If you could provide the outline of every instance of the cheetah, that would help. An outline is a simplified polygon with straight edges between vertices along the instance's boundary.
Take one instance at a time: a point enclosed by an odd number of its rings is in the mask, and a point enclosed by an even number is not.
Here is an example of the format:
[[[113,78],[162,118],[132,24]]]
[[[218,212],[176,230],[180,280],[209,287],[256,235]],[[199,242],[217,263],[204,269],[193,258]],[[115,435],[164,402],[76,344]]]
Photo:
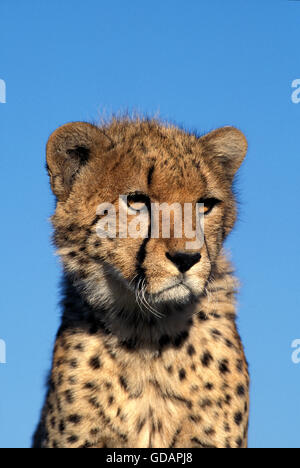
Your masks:
[[[236,324],[236,297],[238,283],[224,249],[224,242],[235,224],[237,211],[233,187],[234,178],[247,153],[247,141],[242,132],[233,127],[225,127],[201,136],[156,119],[136,118],[115,118],[101,125],[79,122],[63,125],[50,136],[47,146],[47,166],[52,190],[56,198],[56,209],[53,218],[54,242],[63,265],[62,298],[62,319],[55,343],[52,367],[47,385],[47,393],[39,424],[33,438],[33,448],[247,448],[249,404],[249,380],[248,367]],[[98,226],[108,215],[108,210],[99,211],[99,205],[109,203],[115,210],[116,216],[121,214],[120,194],[126,195],[127,205],[123,208],[131,221],[152,203],[182,204],[187,202],[194,208],[201,206],[201,217],[204,221],[204,236],[201,247],[187,249],[187,235],[175,236],[173,222],[168,236],[152,236],[151,230],[144,236],[120,236],[120,221],[116,223],[116,236],[100,236]],[[192,219],[193,228],[198,223],[193,210]],[[159,232],[163,222],[159,217]]]

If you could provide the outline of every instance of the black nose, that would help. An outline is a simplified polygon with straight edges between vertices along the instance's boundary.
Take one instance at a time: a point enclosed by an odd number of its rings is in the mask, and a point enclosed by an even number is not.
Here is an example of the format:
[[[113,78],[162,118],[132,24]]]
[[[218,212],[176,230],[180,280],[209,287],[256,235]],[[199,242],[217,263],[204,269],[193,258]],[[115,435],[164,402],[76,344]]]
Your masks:
[[[172,254],[166,253],[166,257],[175,264],[181,273],[184,273],[194,266],[197,262],[198,263],[201,258],[201,257],[200,253],[196,253],[192,254],[178,252],[174,254]]]

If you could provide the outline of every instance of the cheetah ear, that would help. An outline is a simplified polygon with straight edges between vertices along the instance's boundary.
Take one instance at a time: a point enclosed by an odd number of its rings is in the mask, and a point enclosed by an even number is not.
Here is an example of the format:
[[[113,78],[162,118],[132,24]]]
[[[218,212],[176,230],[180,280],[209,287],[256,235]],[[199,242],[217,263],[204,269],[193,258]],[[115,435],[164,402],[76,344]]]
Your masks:
[[[88,123],[80,122],[75,122],[66,124],[56,130],[50,137],[47,144],[47,167],[50,178],[52,191],[60,201],[66,201],[69,195],[76,177],[80,171],[89,161],[100,147],[108,146],[108,141],[98,127]]]
[[[224,127],[211,132],[200,139],[204,149],[204,154],[207,159],[209,159],[217,170],[221,165],[223,173],[227,174],[227,176],[231,182],[245,157],[248,147],[246,138],[242,132],[234,127]]]

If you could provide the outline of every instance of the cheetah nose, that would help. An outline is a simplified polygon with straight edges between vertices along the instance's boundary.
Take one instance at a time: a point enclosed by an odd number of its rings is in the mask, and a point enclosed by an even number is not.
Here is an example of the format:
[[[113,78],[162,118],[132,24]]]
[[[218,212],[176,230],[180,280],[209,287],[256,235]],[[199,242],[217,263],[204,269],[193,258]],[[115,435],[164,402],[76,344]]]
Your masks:
[[[191,254],[187,253],[177,252],[174,254],[169,254],[167,251],[166,256],[166,257],[175,264],[181,273],[185,273],[186,272],[190,269],[197,263],[200,261],[201,257],[200,253]]]

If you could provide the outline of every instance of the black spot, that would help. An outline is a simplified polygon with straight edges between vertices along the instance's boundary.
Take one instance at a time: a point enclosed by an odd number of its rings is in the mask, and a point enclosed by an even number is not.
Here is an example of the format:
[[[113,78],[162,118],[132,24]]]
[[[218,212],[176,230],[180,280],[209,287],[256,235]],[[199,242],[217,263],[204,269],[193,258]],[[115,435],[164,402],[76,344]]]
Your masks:
[[[238,448],[242,448],[242,446],[243,442],[241,438],[239,438],[236,440],[236,444]]]
[[[153,435],[156,431],[156,426],[153,420],[152,422],[151,431]]]
[[[99,413],[99,416],[104,419],[105,424],[110,424],[111,420],[110,417],[107,417],[102,409],[101,409]]]
[[[111,406],[112,405],[114,401],[114,397],[112,396],[110,396],[108,400],[108,405]]]
[[[231,429],[228,423],[224,423],[224,430],[226,433],[230,433],[231,431]]]
[[[61,420],[59,424],[59,431],[62,435],[64,433],[65,429],[65,425],[63,420]]]
[[[245,387],[242,385],[238,385],[236,392],[238,396],[245,396]]]
[[[203,399],[199,404],[202,409],[205,409],[209,407],[212,407],[212,401],[209,399]]]
[[[235,413],[234,417],[234,421],[236,425],[240,426],[241,422],[242,424],[243,416],[241,412],[236,412],[238,413]]]
[[[193,422],[195,423],[199,423],[201,421],[201,417],[198,415],[189,415],[189,419]]]
[[[126,380],[123,376],[120,376],[119,381],[122,388],[126,391],[128,391],[128,384]]]
[[[85,441],[84,445],[80,446],[80,449],[89,449],[93,447],[92,443],[88,441]]]
[[[76,359],[72,359],[70,362],[70,367],[72,368],[76,368],[78,367],[78,363]]]
[[[49,381],[49,384],[50,392],[54,392],[56,387],[54,381],[52,377]]]
[[[91,428],[90,435],[92,436],[96,436],[100,431],[100,429],[98,428],[93,428],[92,430]]]
[[[167,372],[171,375],[173,372],[173,366],[171,365],[166,368]]]
[[[146,422],[146,419],[145,418],[141,420],[140,419],[137,425],[137,433],[139,434],[143,428]]]
[[[237,360],[237,364],[236,366],[237,370],[241,373],[243,372],[243,361],[241,360]]]
[[[90,390],[92,390],[96,388],[96,385],[95,384],[91,382],[88,382],[84,384],[84,388]]]
[[[52,404],[49,402],[48,401],[47,405],[49,413],[49,414],[53,414],[54,409]]]
[[[213,358],[211,354],[208,351],[204,353],[201,359],[201,361],[204,367],[209,367],[210,364],[213,360]]]
[[[73,251],[68,254],[70,258],[76,258],[77,257],[77,253],[74,251]]]
[[[198,318],[201,323],[201,321],[205,321],[209,320],[208,316],[202,311],[201,310],[198,314]]]
[[[69,422],[76,425],[80,423],[82,419],[82,417],[77,414],[73,414],[69,416],[68,419]]]
[[[219,330],[215,329],[213,329],[212,328],[211,333],[213,337],[214,338],[216,339],[222,336],[222,334]]]
[[[101,365],[101,363],[98,356],[95,356],[90,359],[89,364],[92,369],[96,370],[100,369]]]
[[[57,399],[56,404],[57,402],[57,408],[58,412],[61,412],[62,410],[61,404],[61,400],[58,396]]]
[[[204,431],[207,436],[211,436],[215,434],[215,430],[212,428],[206,428]]]
[[[72,376],[68,378],[68,382],[72,385],[75,385],[77,382],[76,377]]]
[[[214,386],[212,383],[206,383],[205,385],[205,389],[210,391],[213,390]]]
[[[226,394],[225,398],[225,402],[227,405],[231,405],[230,404],[232,400],[232,397],[228,394]]]
[[[71,436],[67,438],[67,442],[71,444],[76,444],[74,443],[78,442],[79,438],[75,435],[71,435]]]
[[[228,348],[232,348],[233,347],[233,343],[229,340],[227,339],[226,338],[225,343]]]
[[[55,417],[52,417],[50,421],[51,427],[54,428],[55,428],[56,424],[56,420]]]
[[[97,409],[101,408],[100,407],[100,405],[96,397],[93,397],[88,400],[88,401],[91,405],[92,406]]]
[[[161,432],[163,427],[162,423],[160,419],[158,419],[157,424],[158,433],[159,432]]]
[[[194,346],[191,344],[190,344],[187,349],[188,354],[189,356],[193,356],[196,352]]]
[[[84,348],[82,344],[80,343],[78,343],[74,348],[74,350],[77,350],[82,352],[83,350],[84,352]]]
[[[193,407],[193,403],[189,400],[188,400],[183,397],[179,395],[175,395],[171,396],[171,398],[184,404],[188,409],[192,409]]]
[[[225,359],[221,361],[219,365],[219,370],[221,374],[231,373],[230,372],[228,365],[229,364],[227,359]]]
[[[74,398],[73,394],[71,390],[67,390],[65,393],[65,398],[67,402],[67,403],[72,404],[74,402]]]
[[[179,373],[179,377],[180,381],[184,380],[186,377],[186,372],[183,368],[181,369],[180,369]]]
[[[60,386],[62,385],[63,381],[63,374],[61,371],[58,376],[58,380],[57,385]]]
[[[178,428],[175,433],[172,439],[172,441],[169,448],[174,448],[177,442],[178,437],[182,429],[180,428]]]

